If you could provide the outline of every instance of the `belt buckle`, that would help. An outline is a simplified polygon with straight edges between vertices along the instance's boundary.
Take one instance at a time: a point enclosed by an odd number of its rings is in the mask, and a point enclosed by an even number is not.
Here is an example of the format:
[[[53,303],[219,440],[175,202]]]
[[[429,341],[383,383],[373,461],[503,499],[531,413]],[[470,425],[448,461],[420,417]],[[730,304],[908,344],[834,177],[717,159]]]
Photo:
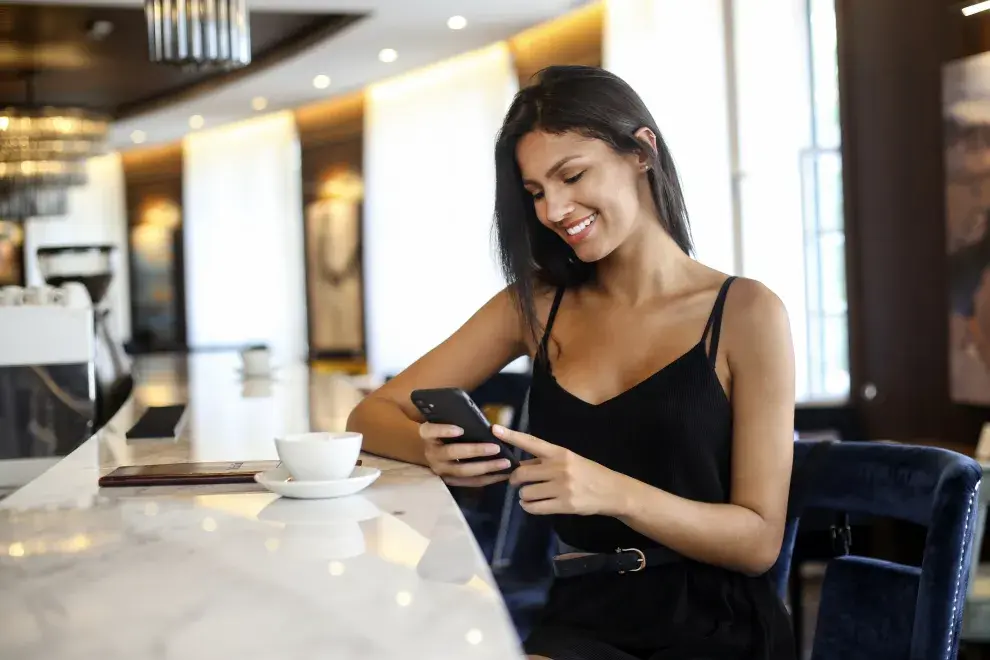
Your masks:
[[[637,559],[639,564],[636,568],[628,570],[629,571],[623,570],[618,571],[619,574],[623,574],[631,572],[638,572],[643,570],[646,566],[646,558],[644,553],[640,549],[634,548],[628,548],[624,549],[620,548],[616,548],[616,553],[619,554],[626,552],[634,552],[638,555]]]

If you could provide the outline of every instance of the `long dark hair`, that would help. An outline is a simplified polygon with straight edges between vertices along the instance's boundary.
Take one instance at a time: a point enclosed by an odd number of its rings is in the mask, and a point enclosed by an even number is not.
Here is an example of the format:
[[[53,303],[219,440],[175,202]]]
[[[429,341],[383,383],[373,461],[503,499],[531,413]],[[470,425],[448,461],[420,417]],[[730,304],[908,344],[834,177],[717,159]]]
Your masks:
[[[532,84],[517,93],[507,113],[495,146],[496,190],[494,225],[501,268],[524,321],[536,339],[541,324],[536,318],[534,299],[537,286],[542,285],[555,288],[578,286],[594,279],[596,264],[580,262],[567,244],[538,221],[531,194],[524,189],[516,155],[517,144],[524,135],[535,130],[556,134],[575,132],[587,137],[602,140],[617,152],[646,154],[650,165],[648,175],[652,196],[661,225],[687,255],[693,252],[688,216],[674,163],[654,119],[636,92],[620,78],[600,68],[583,66],[551,66],[537,73]],[[634,136],[644,126],[657,136],[657,153]]]

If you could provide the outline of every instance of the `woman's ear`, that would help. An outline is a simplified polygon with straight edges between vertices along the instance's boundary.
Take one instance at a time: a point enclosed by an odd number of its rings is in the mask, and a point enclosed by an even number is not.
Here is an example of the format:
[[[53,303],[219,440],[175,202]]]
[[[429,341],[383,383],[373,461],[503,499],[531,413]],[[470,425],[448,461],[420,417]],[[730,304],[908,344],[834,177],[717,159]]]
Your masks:
[[[655,134],[650,128],[643,126],[634,133],[634,138],[642,144],[642,148],[638,157],[638,164],[641,170],[645,172],[650,169],[652,163],[656,161],[658,152],[657,149],[657,139]]]

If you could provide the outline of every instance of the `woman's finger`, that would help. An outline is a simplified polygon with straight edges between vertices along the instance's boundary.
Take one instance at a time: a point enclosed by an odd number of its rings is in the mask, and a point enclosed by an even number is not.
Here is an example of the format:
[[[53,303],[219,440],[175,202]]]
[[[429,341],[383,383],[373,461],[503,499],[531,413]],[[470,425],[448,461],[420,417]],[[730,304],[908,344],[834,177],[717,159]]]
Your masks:
[[[483,487],[504,481],[508,479],[508,475],[504,474],[494,474],[475,477],[444,477],[443,481],[449,485],[453,486],[474,487]]]
[[[534,501],[523,501],[520,503],[523,510],[532,515],[548,515],[562,513],[566,513],[560,500],[556,498]]]
[[[425,422],[419,425],[419,434],[422,439],[453,438],[463,436],[463,430],[459,427],[452,425],[437,424]]]
[[[476,443],[458,442],[444,445],[437,449],[436,453],[444,460],[449,461],[455,461],[479,457],[498,455],[500,448],[498,445],[489,443]]]
[[[519,490],[519,496],[522,501],[527,502],[537,501],[556,497],[558,488],[554,482],[544,482],[527,485],[523,487]]]
[[[448,463],[443,466],[442,473],[444,476],[465,477],[472,477],[479,476],[503,470],[511,466],[509,461],[504,459],[497,459],[499,460],[474,462],[454,463]]]
[[[551,481],[556,471],[554,467],[543,463],[528,464],[523,464],[512,473],[511,482],[514,485]]]

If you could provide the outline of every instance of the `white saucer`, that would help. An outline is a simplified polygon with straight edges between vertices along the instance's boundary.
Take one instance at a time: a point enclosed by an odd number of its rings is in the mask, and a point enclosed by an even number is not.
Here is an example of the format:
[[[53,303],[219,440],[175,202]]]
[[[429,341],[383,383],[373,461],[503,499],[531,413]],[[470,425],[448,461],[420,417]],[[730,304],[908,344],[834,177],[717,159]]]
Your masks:
[[[381,474],[380,469],[364,466],[360,466],[355,468],[350,477],[344,479],[324,481],[300,481],[293,479],[286,468],[280,467],[256,474],[254,479],[267,489],[284,497],[303,499],[318,499],[348,496],[361,491],[373,483]]]

